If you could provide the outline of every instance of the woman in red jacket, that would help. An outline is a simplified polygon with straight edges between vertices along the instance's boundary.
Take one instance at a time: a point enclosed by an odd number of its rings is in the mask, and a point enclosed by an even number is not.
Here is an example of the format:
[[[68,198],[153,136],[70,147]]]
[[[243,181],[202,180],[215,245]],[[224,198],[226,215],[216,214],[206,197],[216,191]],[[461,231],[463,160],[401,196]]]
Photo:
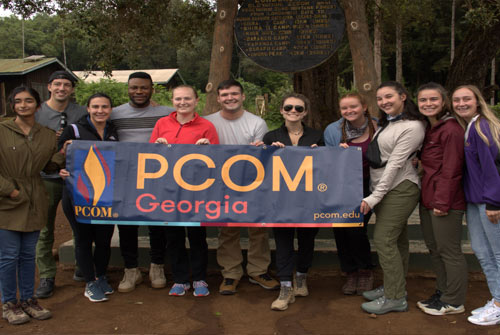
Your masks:
[[[464,131],[455,118],[451,115],[450,103],[445,90],[441,85],[434,83],[429,83],[419,87],[417,100],[420,113],[427,117],[428,123],[421,153],[421,159],[423,170],[421,193],[420,211],[421,225],[425,242],[430,252],[433,270],[436,274],[437,288],[431,298],[417,302],[418,307],[427,314],[434,315],[454,314],[463,312],[467,286],[467,264],[461,249],[462,225],[463,216],[466,206],[462,183],[462,177],[464,161]]]

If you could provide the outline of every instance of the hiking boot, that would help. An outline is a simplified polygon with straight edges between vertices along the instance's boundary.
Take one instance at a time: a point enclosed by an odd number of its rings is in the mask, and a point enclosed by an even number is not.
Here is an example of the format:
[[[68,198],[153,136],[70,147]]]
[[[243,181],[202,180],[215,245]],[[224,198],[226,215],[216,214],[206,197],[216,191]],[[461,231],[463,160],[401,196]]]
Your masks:
[[[271,308],[273,310],[283,311],[287,309],[289,304],[293,303],[295,302],[295,298],[292,287],[285,286],[281,286],[280,291],[279,297],[272,303]]]
[[[490,307],[494,305],[494,299],[490,299],[492,300],[487,301],[487,303],[483,306],[475,309],[471,311],[471,314],[474,315],[480,314],[483,310]]]
[[[372,290],[363,292],[362,294],[365,299],[372,301],[384,296],[384,287],[382,286],[380,286]]]
[[[44,320],[48,319],[52,317],[52,315],[50,311],[44,308],[39,305],[37,300],[35,299],[28,299],[27,301],[21,302],[21,307],[24,312],[31,317],[38,320]]]
[[[194,290],[193,295],[197,297],[208,296],[210,293],[208,289],[208,285],[204,280],[200,280],[198,281],[193,281],[193,286]]]
[[[492,306],[487,307],[485,306],[482,311],[478,314],[469,316],[468,321],[474,324],[484,326],[495,325],[500,324],[500,307],[498,307],[494,304],[490,305]]]
[[[417,305],[420,309],[424,310],[422,309],[427,306],[432,304],[437,301],[440,300],[442,293],[440,290],[436,290],[434,294],[431,295],[428,299],[419,301],[418,300]]]
[[[271,277],[268,273],[266,273],[256,276],[250,276],[249,279],[250,283],[260,285],[262,288],[272,290],[276,290],[280,288],[280,283],[276,280]]]
[[[369,291],[373,289],[373,284],[374,280],[373,271],[368,269],[366,270],[359,270],[358,273],[358,278],[356,288],[356,294],[361,296],[364,292]]]
[[[110,285],[107,280],[107,277],[103,275],[97,278],[96,283],[101,289],[104,294],[107,295],[113,294],[114,292],[113,288]]]
[[[174,283],[174,284],[169,292],[169,295],[172,296],[184,296],[187,290],[188,291],[190,288],[190,284],[188,283],[182,284],[178,283]]]
[[[397,299],[389,299],[384,296],[379,298],[372,301],[363,303],[361,306],[362,309],[368,313],[377,314],[377,315],[384,314],[390,312],[403,312],[408,311],[408,305],[405,297]]]
[[[3,312],[3,319],[5,319],[10,323],[8,324],[17,325],[23,324],[30,321],[30,317],[23,311],[20,304],[12,302],[8,302],[3,304],[2,308]]]
[[[306,278],[306,274],[301,274],[303,275],[296,275],[293,285],[294,289],[294,296],[299,296],[304,297],[309,295]]]
[[[445,303],[438,299],[431,303],[427,305],[425,305],[421,308],[424,313],[431,315],[436,315],[438,316],[450,314],[458,314],[462,313],[466,310],[465,309],[463,305],[454,305]]]
[[[118,287],[118,291],[124,293],[130,292],[134,290],[136,285],[140,284],[143,280],[142,275],[139,269],[137,268],[125,268],[124,271],[124,276]]]
[[[224,278],[222,283],[220,285],[219,289],[219,293],[223,295],[232,295],[236,293],[237,291],[236,289],[239,282],[239,280],[230,278]]]
[[[352,272],[347,274],[347,280],[343,286],[342,287],[342,293],[346,295],[352,295],[356,293],[358,278],[358,272]]]
[[[85,278],[83,274],[79,268],[77,267],[76,266],[73,276],[73,280],[79,282],[85,282]]]
[[[42,299],[47,298],[53,295],[55,280],[55,278],[40,278],[40,282],[38,287],[35,292],[34,297],[38,299]]]
[[[164,266],[163,264],[159,264],[151,263],[149,272],[149,276],[152,288],[160,289],[161,288],[165,288],[166,286],[166,279],[164,271]]]

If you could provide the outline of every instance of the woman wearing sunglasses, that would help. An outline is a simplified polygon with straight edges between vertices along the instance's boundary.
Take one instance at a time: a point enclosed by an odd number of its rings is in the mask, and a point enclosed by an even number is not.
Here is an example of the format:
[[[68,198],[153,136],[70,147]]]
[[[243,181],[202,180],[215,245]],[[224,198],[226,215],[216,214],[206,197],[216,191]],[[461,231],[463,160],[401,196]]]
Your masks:
[[[306,274],[311,265],[314,251],[314,240],[319,228],[287,228],[282,227],[273,229],[276,246],[276,259],[277,273],[281,286],[279,297],[271,305],[272,310],[286,310],[289,303],[295,302],[295,296],[308,296],[308,291],[306,280]],[[308,127],[302,122],[309,110],[310,103],[308,98],[301,94],[291,93],[282,98],[280,111],[285,121],[281,127],[264,135],[263,144],[277,146],[282,148],[286,146],[304,146],[315,147],[324,145],[322,132]],[[295,231],[297,230],[298,246],[297,262],[295,262],[294,245]],[[296,267],[295,282],[292,286],[294,268]]]

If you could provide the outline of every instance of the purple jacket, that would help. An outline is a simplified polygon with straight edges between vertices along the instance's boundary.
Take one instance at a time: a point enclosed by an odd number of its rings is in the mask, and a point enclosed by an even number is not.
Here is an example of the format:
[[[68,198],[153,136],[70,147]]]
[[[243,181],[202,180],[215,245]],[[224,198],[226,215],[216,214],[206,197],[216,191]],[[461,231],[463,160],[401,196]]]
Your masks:
[[[493,140],[488,123],[483,118],[479,117],[475,122],[479,121],[481,130],[489,140],[489,146],[482,140],[477,131],[474,123],[470,126],[469,135],[465,143],[465,154],[466,168],[464,178],[464,188],[466,201],[470,203],[485,203],[488,210],[500,210],[500,174],[495,164],[495,160],[499,152],[498,148]]]

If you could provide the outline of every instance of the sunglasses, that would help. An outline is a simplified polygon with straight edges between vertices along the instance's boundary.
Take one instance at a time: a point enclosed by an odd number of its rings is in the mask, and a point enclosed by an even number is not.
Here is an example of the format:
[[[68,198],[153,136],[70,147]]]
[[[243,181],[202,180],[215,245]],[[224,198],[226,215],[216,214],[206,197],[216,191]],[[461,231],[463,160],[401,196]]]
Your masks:
[[[296,112],[301,113],[305,111],[305,107],[304,106],[296,105],[285,105],[284,107],[283,105],[283,110],[287,112],[289,112],[293,109],[295,109]]]

